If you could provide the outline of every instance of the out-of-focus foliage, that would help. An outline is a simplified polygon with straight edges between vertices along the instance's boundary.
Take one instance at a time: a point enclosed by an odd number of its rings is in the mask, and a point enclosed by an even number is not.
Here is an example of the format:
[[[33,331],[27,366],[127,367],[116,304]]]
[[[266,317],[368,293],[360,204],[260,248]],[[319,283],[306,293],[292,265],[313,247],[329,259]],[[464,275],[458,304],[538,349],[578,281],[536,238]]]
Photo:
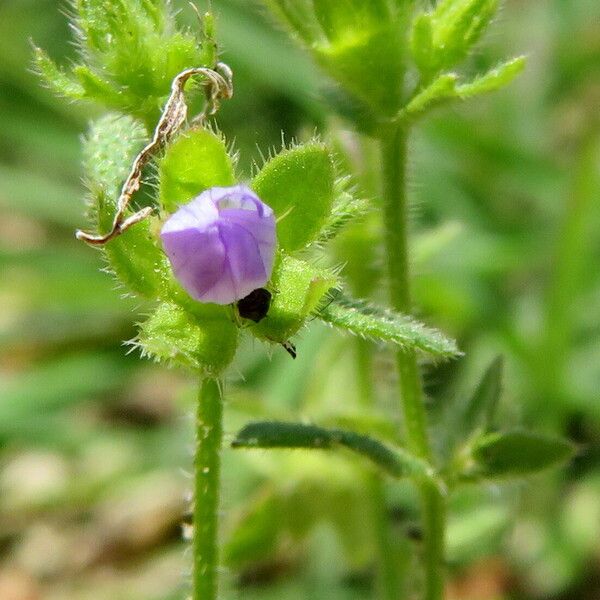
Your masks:
[[[525,73],[508,89],[473,104],[453,105],[420,127],[412,141],[416,303],[428,321],[455,336],[466,355],[459,363],[425,365],[440,447],[452,443],[444,432],[467,408],[476,382],[497,354],[504,354],[505,382],[495,410],[502,422],[523,423],[552,437],[568,435],[577,445],[577,458],[565,469],[538,476],[533,483],[465,490],[453,496],[449,537],[452,598],[595,598],[599,593],[600,524],[599,277],[600,239],[599,9],[596,0],[552,1],[508,0],[466,71],[481,73],[493,68],[507,55],[528,54]],[[30,37],[62,65],[75,57],[60,2],[53,0],[4,0],[0,5],[0,181],[1,344],[0,427],[0,597],[84,600],[164,600],[179,598],[187,559],[179,533],[188,482],[179,470],[190,463],[191,423],[185,417],[193,403],[192,382],[128,354],[121,341],[133,338],[138,301],[123,298],[100,268],[98,254],[74,240],[73,229],[83,224],[84,197],[79,142],[89,110],[54,98],[32,75]],[[373,587],[375,522],[366,493],[370,471],[367,463],[343,454],[225,450],[223,523],[228,593],[247,599],[369,598]],[[271,24],[258,7],[244,0],[212,2],[218,14],[218,35],[235,74],[235,97],[219,112],[219,126],[241,151],[240,171],[251,178],[251,162],[286,138],[311,139],[316,128],[339,148],[339,156],[362,173],[355,185],[364,197],[377,197],[377,158],[370,144],[351,135],[316,98],[324,80],[316,67]],[[365,345],[313,323],[297,344],[300,357],[294,363],[281,351],[268,358],[257,343],[246,346],[235,364],[246,385],[231,381],[226,430],[236,432],[250,419],[310,420],[330,428],[355,428],[395,444],[399,428],[391,399],[392,362],[386,351],[363,352]],[[378,214],[371,214],[336,240],[331,266],[347,263],[345,273],[356,296],[383,298]],[[390,481],[384,498],[397,535],[399,566],[408,546],[416,546],[416,499],[410,487]],[[372,366],[380,409],[367,411],[359,402],[365,371],[357,368],[357,357]],[[179,19],[196,28],[195,14],[181,1]],[[426,25],[413,23],[414,35],[427,35]]]

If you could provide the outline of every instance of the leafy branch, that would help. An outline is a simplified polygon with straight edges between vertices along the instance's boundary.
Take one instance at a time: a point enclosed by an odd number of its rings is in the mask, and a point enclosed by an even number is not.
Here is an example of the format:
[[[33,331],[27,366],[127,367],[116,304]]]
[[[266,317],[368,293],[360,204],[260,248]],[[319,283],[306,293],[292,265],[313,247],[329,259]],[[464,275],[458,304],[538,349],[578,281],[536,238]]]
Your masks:
[[[352,299],[342,295],[339,291],[333,290],[328,304],[316,312],[316,317],[329,324],[365,338],[394,344],[403,349],[418,349],[437,357],[448,358],[460,356],[461,352],[457,347],[455,342],[437,330],[429,328],[410,317],[396,312],[373,305],[365,301]]]

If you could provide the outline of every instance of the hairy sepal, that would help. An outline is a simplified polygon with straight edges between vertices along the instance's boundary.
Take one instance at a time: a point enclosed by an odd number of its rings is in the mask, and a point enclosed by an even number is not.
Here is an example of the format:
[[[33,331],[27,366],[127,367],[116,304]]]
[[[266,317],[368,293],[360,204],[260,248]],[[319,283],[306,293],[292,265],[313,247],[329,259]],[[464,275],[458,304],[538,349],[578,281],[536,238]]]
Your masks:
[[[174,212],[179,206],[188,202],[205,190],[217,186],[225,187],[233,185],[235,181],[234,170],[234,159],[229,155],[225,141],[219,134],[206,129],[193,129],[180,136],[174,143],[170,145],[159,164],[159,198],[162,209],[168,213]]]
[[[273,295],[271,306],[266,317],[256,325],[250,328],[251,332],[259,338],[278,343],[284,343],[297,333],[322,300],[329,289],[337,283],[335,275],[329,270],[315,268],[307,262],[280,253],[277,259],[269,286]]]
[[[141,324],[138,338],[135,343],[142,348],[143,354],[150,356],[159,361],[197,371],[204,376],[213,377],[220,376],[233,360],[238,342],[238,329],[229,316],[225,307],[211,305],[212,310],[200,316],[192,314],[179,306],[163,302],[145,323]]]
[[[251,186],[260,198],[273,209],[278,219],[277,228],[277,237],[280,248],[288,252],[300,250],[316,239],[330,216],[334,200],[335,172],[333,158],[327,146],[319,142],[314,141],[283,150],[269,160],[255,177]]]
[[[83,144],[84,164],[89,192],[89,210],[92,223],[101,234],[111,229],[116,210],[119,194],[135,156],[143,146],[147,134],[142,124],[131,117],[110,113],[92,123]],[[153,229],[153,219],[148,219],[135,225],[102,247],[111,270],[123,286],[130,292],[148,298],[156,297],[168,270],[164,255],[158,245]]]

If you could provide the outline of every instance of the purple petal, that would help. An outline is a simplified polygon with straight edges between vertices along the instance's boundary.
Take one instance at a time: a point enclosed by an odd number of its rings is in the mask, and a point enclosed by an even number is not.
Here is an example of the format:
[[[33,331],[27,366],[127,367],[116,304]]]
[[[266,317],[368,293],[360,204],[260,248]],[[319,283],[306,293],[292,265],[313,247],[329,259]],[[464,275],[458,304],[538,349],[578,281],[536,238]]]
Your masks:
[[[171,216],[162,228],[161,237],[165,251],[170,260],[176,278],[192,297],[203,302],[226,304],[237,301],[268,282],[272,271],[276,241],[274,212],[266,205],[246,186],[239,185],[228,188],[216,187],[205,191]]]

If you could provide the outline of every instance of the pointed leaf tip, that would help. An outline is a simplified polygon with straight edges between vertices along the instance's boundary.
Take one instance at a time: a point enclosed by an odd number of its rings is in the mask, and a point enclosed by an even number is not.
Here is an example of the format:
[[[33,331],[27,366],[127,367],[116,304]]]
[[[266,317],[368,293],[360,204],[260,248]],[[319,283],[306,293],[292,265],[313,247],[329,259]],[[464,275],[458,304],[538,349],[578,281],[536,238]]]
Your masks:
[[[503,357],[499,354],[490,364],[487,368],[465,407],[462,420],[462,429],[465,436],[481,425],[486,432],[492,426],[497,406],[501,396],[504,361]]]
[[[504,63],[476,78],[472,82],[455,86],[456,95],[462,99],[466,99],[478,95],[495,91],[500,89],[510,84],[515,77],[522,72],[526,64],[526,57],[520,56]]]
[[[332,298],[328,305],[316,312],[316,316],[322,320],[335,326],[366,338],[395,344],[406,349],[420,349],[434,356],[445,357],[453,357],[461,355],[454,341],[446,337],[439,331],[429,328],[407,316],[377,307],[360,300],[356,300],[343,296],[340,292],[330,291]]]
[[[561,438],[518,430],[506,432],[502,432],[483,435],[473,444],[472,453],[476,466],[476,475],[486,478],[497,478],[520,477],[532,475],[549,468],[557,466],[573,457],[575,450],[574,446],[568,441]]]

